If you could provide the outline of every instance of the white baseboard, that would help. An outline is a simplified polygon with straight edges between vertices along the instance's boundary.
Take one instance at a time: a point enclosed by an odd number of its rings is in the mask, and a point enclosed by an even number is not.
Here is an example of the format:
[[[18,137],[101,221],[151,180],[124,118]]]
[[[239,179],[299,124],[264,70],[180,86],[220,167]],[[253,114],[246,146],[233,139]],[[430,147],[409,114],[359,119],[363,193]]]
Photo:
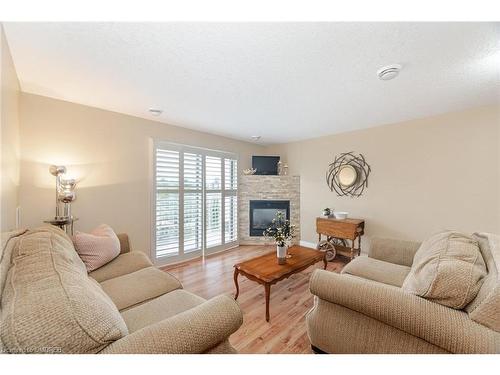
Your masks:
[[[315,243],[310,242],[306,241],[300,240],[299,244],[302,246],[310,248],[316,249],[317,244]]]

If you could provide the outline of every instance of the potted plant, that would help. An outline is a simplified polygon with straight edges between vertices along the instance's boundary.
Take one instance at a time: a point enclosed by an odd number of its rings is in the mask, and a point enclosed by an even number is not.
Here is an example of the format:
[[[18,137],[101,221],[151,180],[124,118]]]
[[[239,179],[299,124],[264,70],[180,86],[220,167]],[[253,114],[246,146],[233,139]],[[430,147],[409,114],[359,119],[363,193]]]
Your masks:
[[[324,208],[323,211],[323,216],[328,217],[331,215],[331,209],[327,207],[328,208]]]
[[[271,226],[263,232],[264,236],[268,238],[273,238],[276,244],[277,248],[277,252],[278,264],[282,264],[286,263],[287,252],[288,246],[290,246],[292,242],[294,236],[295,226],[291,225],[289,220],[285,219],[282,211],[278,211],[275,218],[271,221]]]

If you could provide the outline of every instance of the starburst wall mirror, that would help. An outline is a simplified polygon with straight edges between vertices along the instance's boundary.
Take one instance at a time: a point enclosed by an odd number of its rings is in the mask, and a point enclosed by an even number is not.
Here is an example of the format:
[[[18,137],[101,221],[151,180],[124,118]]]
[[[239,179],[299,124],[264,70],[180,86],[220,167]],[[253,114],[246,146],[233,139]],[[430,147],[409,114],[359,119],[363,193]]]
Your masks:
[[[364,191],[364,189],[368,187],[368,177],[371,171],[370,167],[362,154],[357,155],[352,152],[348,152],[335,156],[334,162],[329,165],[326,175],[326,181],[331,191],[336,192],[338,196],[345,196],[358,197],[362,195]]]

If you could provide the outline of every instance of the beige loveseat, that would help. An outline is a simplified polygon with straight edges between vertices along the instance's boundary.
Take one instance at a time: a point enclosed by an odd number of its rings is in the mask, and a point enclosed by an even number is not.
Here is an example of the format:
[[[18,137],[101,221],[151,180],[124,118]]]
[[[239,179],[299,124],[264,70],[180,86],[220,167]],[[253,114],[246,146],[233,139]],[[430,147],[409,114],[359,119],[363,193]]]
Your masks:
[[[221,295],[207,301],[182,289],[180,282],[173,276],[154,267],[144,253],[130,250],[127,235],[119,235],[121,246],[121,254],[108,264],[88,274],[83,263],[78,256],[69,237],[62,231],[50,225],[26,232],[21,231],[8,233],[2,236],[2,249],[0,267],[0,352],[7,353],[229,353],[235,352],[227,338],[242,325],[242,313],[237,303],[229,296]]]
[[[487,274],[476,298],[462,310],[453,309],[405,292],[401,288],[412,264],[414,255],[419,247],[419,243],[398,240],[376,239],[372,242],[368,257],[358,257],[347,265],[341,274],[318,270],[313,273],[310,282],[310,289],[314,296],[314,306],[307,316],[307,331],[314,350],[329,353],[500,353],[500,236],[489,234],[474,234],[487,267]]]

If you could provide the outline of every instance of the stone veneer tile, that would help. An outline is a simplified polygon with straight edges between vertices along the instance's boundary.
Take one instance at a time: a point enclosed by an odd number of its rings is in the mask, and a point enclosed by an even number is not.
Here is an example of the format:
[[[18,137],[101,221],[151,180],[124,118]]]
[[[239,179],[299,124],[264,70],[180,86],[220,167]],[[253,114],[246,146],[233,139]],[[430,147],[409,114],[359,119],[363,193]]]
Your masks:
[[[260,244],[273,243],[262,237],[251,237],[249,234],[249,200],[290,200],[290,214],[291,224],[296,226],[296,236],[294,242],[297,243],[300,241],[300,176],[260,176],[252,175],[248,176],[244,175],[240,177],[238,195],[239,208],[238,212],[239,224],[239,240],[240,244]]]

